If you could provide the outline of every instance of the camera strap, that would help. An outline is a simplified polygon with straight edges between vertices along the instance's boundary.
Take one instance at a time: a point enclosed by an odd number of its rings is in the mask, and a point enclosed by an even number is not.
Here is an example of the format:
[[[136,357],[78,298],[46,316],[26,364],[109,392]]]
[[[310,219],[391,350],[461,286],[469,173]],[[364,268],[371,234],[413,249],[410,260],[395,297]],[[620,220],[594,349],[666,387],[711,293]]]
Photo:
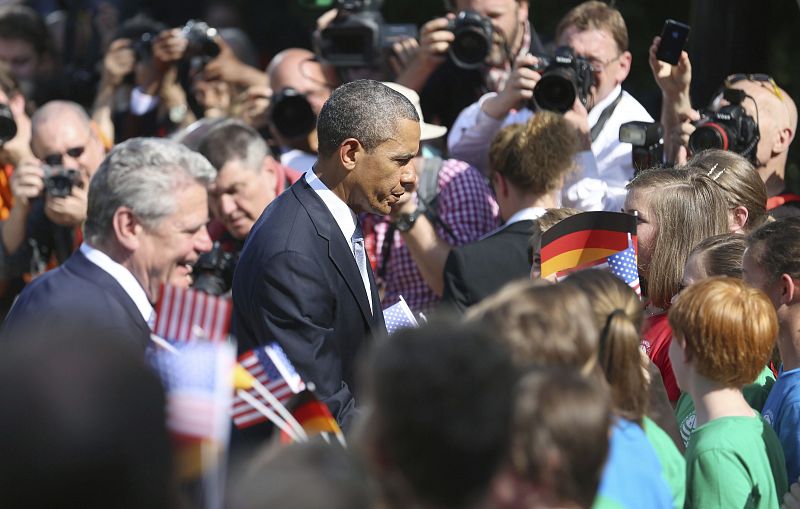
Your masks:
[[[595,125],[590,129],[591,137],[591,141],[594,142],[604,127],[610,117],[621,100],[624,92],[622,89],[619,94],[612,103],[607,106],[602,112]]]

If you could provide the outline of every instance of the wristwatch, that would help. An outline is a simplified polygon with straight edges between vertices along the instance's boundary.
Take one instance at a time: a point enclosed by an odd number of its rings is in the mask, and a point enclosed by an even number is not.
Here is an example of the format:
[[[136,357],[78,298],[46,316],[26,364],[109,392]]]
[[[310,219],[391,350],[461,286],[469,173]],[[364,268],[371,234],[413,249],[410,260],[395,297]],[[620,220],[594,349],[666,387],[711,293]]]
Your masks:
[[[395,228],[402,233],[408,232],[412,228],[423,211],[418,208],[413,212],[409,214],[400,214],[396,221],[394,223]]]

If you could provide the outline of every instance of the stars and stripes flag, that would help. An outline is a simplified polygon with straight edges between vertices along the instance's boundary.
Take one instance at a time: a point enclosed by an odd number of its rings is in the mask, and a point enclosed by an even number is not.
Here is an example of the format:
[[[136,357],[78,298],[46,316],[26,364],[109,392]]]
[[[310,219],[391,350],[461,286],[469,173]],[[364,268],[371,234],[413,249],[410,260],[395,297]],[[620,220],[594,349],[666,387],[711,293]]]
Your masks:
[[[402,328],[417,328],[419,325],[412,311],[401,295],[400,300],[393,305],[383,310],[384,318],[388,334],[392,334],[396,331]]]
[[[195,342],[179,345],[179,355],[163,350],[150,352],[150,361],[160,376],[164,385],[167,397],[167,426],[171,433],[183,437],[214,440],[225,444],[230,431],[229,411],[232,400],[231,387],[232,371],[235,361],[235,347],[226,343]]]
[[[607,258],[607,265],[610,272],[618,277],[626,283],[635,291],[637,295],[641,297],[641,291],[637,263],[636,252],[632,243],[627,249]]]
[[[277,343],[272,344],[249,351],[239,357],[239,363],[284,405],[291,397],[305,389],[305,384]],[[236,396],[233,403],[233,421],[237,428],[242,429],[267,421],[267,418],[240,397]],[[253,388],[247,392],[267,407],[271,406],[264,397]]]
[[[229,332],[232,309],[230,298],[214,296],[192,289],[163,285],[160,294],[156,308],[157,315],[153,332],[158,336],[174,342],[191,341],[198,339],[207,339],[213,341],[226,341]]]

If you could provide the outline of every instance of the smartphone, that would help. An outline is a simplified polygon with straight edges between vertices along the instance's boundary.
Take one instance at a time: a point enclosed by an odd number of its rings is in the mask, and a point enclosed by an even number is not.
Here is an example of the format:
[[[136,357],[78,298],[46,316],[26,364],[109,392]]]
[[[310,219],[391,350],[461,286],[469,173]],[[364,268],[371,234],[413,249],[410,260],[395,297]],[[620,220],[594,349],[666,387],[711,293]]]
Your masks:
[[[661,40],[656,54],[656,58],[661,61],[675,65],[678,63],[682,51],[687,40],[690,29],[689,25],[671,19],[667,19],[664,24],[661,36]]]

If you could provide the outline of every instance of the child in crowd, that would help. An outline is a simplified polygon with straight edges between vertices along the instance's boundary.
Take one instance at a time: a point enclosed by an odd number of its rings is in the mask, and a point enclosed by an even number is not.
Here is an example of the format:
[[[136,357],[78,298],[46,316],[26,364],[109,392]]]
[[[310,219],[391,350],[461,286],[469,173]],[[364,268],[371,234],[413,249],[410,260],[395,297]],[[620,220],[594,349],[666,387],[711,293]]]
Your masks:
[[[676,379],[680,387],[691,395],[697,414],[696,426],[686,452],[686,508],[728,508],[737,507],[776,508],[788,487],[784,457],[779,440],[771,428],[747,402],[741,392],[742,386],[755,379],[769,358],[778,330],[777,318],[773,307],[766,295],[735,278],[715,277],[699,282],[684,290],[670,310],[668,318],[673,334],[669,353]]]

